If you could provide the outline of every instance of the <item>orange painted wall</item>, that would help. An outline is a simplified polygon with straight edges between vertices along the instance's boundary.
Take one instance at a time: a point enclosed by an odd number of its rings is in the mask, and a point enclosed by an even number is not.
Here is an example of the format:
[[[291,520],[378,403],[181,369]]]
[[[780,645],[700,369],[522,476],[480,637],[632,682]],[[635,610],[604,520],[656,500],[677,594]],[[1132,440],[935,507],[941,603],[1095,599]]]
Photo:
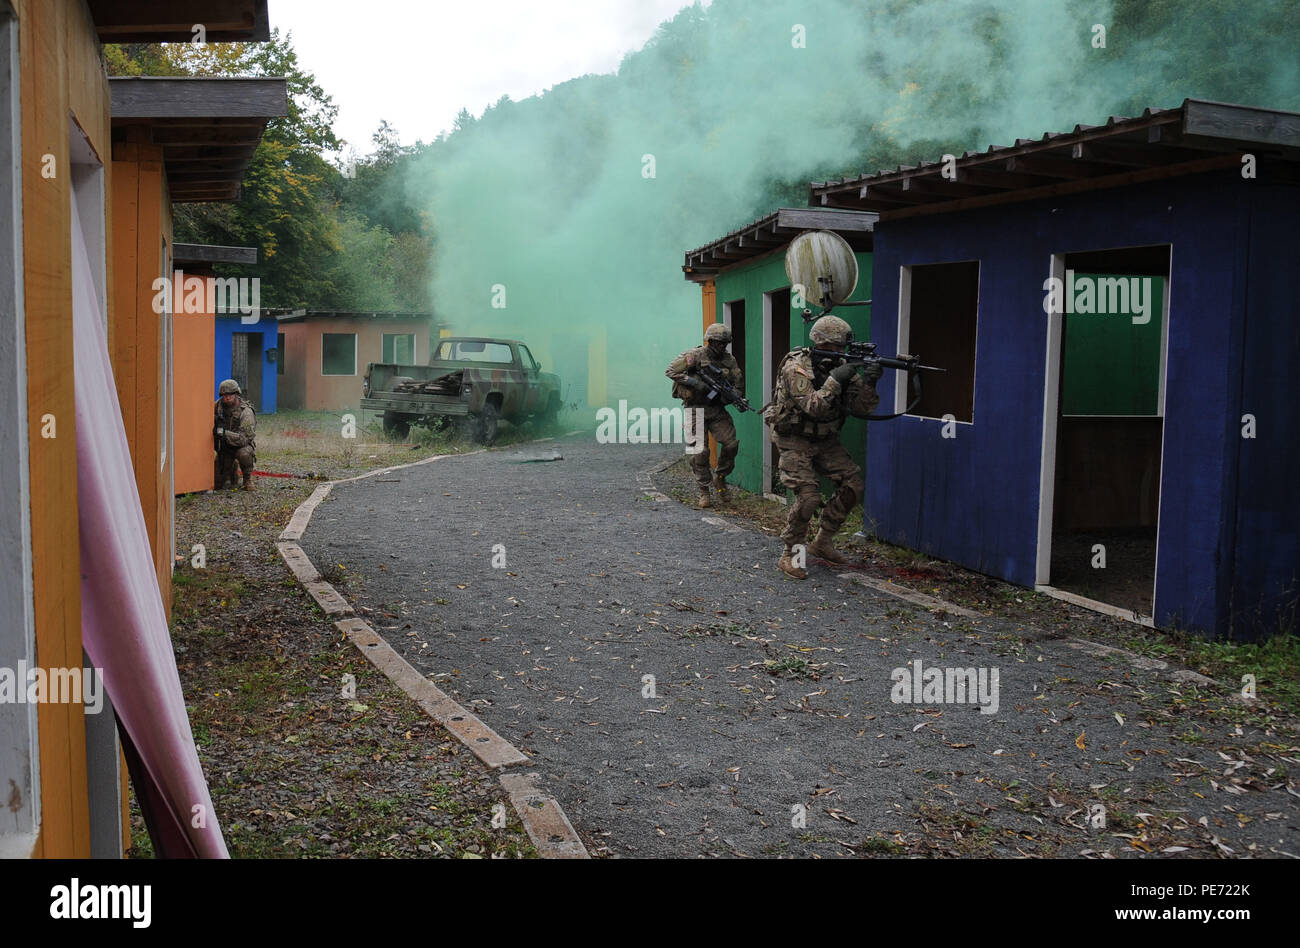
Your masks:
[[[215,341],[215,316],[211,313],[197,314],[186,313],[173,316],[174,345],[175,494],[209,490],[213,488],[213,455],[212,436]]]
[[[82,129],[105,165],[109,164],[109,91],[94,31],[82,0],[13,0],[19,26],[23,229],[29,464],[36,650],[41,666],[82,666],[77,488],[77,463],[72,335],[69,331],[72,304],[69,148],[69,115]],[[90,853],[84,714],[80,704],[44,703],[37,710],[42,816],[40,836],[32,855],[47,857],[88,857]],[[111,215],[111,169],[105,168],[106,212]],[[54,156],[54,177],[43,177],[44,155]],[[54,418],[56,437],[41,437],[47,417]],[[108,267],[110,318],[114,276]],[[110,260],[113,238],[108,232]]]
[[[171,274],[171,215],[160,146],[131,142],[115,142],[112,149],[113,161],[112,267],[116,275],[113,292],[114,315],[110,323],[109,348],[140,501],[153,554],[155,571],[165,607],[170,615],[173,535],[172,514],[172,469],[175,451],[167,443],[171,421],[167,396],[173,389],[165,360],[167,335],[163,324],[170,322],[174,334],[175,318],[155,311],[155,280]]]
[[[384,333],[414,333],[416,337],[416,359],[422,365],[429,359],[430,324],[412,319],[390,319],[363,317],[307,317],[300,321],[282,323],[280,329],[285,335],[285,373],[281,378],[277,396],[277,407],[316,411],[355,410],[359,407],[365,370],[369,363],[382,361],[382,338]],[[326,333],[355,333],[357,337],[357,357],[356,374],[349,376],[325,376],[321,375],[322,357],[322,336]]]
[[[714,280],[707,280],[701,286],[702,301],[703,329],[707,330],[708,326],[716,322],[716,286]],[[711,437],[708,441],[711,467],[717,467],[717,442]]]

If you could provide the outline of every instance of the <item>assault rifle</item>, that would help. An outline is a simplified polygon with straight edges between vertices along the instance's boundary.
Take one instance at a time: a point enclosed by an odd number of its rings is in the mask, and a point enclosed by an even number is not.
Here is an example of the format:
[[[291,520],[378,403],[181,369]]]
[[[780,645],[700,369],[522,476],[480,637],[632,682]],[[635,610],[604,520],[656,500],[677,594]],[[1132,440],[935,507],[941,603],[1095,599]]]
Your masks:
[[[921,396],[921,372],[946,372],[946,369],[920,364],[918,356],[903,354],[893,357],[876,356],[876,345],[870,342],[849,342],[844,352],[813,348],[812,353],[814,360],[833,360],[841,364],[878,365],[882,368],[894,369],[907,372],[911,390],[911,399],[904,411],[886,415],[862,415],[866,420],[891,420],[909,412],[919,403]]]
[[[840,352],[813,348],[813,356],[817,359],[831,359],[850,364],[878,364],[883,368],[897,369],[911,373],[925,371],[946,372],[946,369],[920,364],[917,356],[901,354],[896,357],[884,357],[875,355],[876,345],[869,342],[849,342],[844,352]]]
[[[701,364],[697,370],[697,375],[709,388],[706,398],[715,403],[723,405],[734,405],[743,412],[754,410],[743,395],[729,382],[717,366],[710,364]]]

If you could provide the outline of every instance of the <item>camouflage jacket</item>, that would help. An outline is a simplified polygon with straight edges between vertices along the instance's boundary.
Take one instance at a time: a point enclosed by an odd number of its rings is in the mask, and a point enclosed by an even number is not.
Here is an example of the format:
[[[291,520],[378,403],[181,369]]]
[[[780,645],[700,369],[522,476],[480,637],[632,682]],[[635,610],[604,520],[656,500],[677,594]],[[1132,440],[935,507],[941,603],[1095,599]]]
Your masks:
[[[705,393],[698,392],[683,384],[682,380],[694,373],[697,366],[710,363],[719,367],[734,387],[743,394],[744,390],[743,375],[737,361],[731,353],[727,352],[721,357],[714,356],[707,344],[687,351],[678,356],[669,366],[665,373],[674,383],[672,396],[683,400],[686,406],[706,405],[710,403]]]
[[[219,397],[214,404],[214,432],[219,427],[224,429],[222,440],[225,446],[233,450],[245,447],[255,448],[255,414],[250,404],[241,397],[235,405],[227,408]]]
[[[859,376],[855,376],[848,382],[846,390],[830,375],[818,386],[809,348],[798,348],[787,354],[779,365],[773,401],[762,410],[764,419],[777,435],[819,438],[837,435],[849,415],[861,416],[871,413],[880,400],[874,385],[866,382]]]

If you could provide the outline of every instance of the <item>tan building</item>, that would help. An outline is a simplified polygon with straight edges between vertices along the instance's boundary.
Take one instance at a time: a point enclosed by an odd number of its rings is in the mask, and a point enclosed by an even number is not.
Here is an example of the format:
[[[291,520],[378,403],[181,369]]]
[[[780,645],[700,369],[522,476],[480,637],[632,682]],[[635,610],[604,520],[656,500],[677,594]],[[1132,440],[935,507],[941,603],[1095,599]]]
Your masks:
[[[426,364],[429,358],[431,337],[437,338],[434,316],[430,313],[364,312],[299,312],[279,316],[281,348],[278,408],[317,411],[358,409],[362,393],[362,383],[368,364],[375,362],[389,362],[403,364]]]

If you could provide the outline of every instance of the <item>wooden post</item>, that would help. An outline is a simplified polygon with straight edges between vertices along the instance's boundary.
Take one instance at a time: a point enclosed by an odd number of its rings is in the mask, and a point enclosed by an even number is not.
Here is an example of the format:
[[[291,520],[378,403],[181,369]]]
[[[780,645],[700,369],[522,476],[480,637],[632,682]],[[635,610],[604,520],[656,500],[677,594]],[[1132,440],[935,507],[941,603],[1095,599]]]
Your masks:
[[[716,286],[714,280],[707,280],[701,285],[702,305],[702,332],[717,321]],[[717,467],[717,445],[715,440],[709,439],[709,447],[710,467]]]

